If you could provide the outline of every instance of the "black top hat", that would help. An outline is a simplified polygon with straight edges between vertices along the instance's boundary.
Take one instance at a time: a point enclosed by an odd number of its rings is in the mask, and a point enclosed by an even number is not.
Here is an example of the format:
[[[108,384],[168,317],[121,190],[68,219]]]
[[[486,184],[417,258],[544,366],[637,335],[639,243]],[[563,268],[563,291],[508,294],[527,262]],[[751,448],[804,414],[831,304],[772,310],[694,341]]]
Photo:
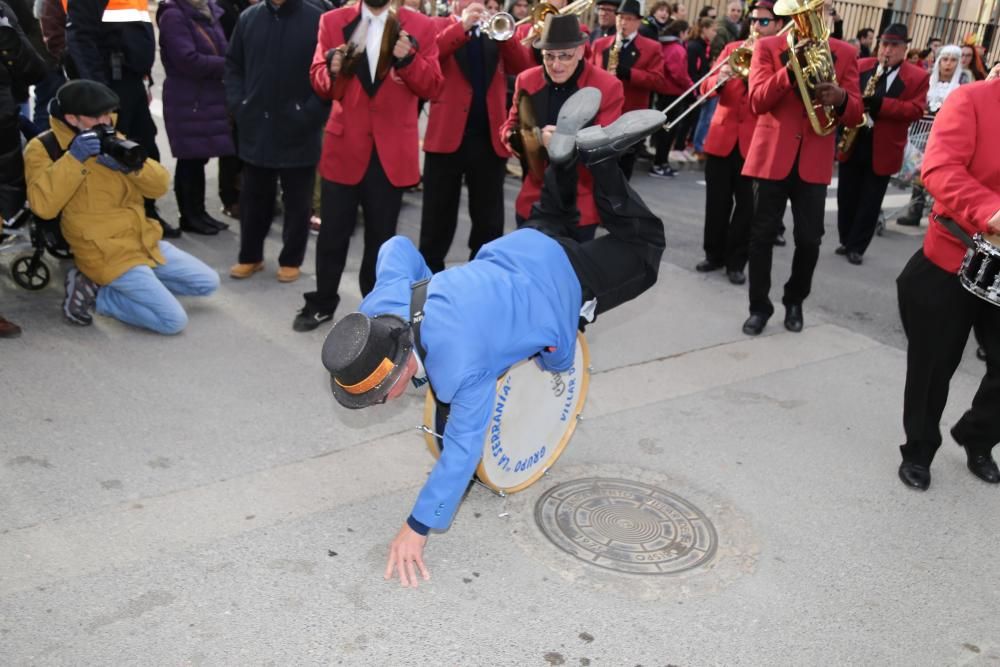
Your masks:
[[[880,37],[880,41],[884,43],[908,43],[911,41],[908,35],[907,25],[900,23],[895,23],[888,26],[885,31]]]
[[[643,16],[639,0],[622,0],[616,11],[617,14],[630,14],[641,18]]]
[[[94,117],[116,110],[120,105],[120,100],[117,94],[107,86],[94,80],[78,79],[65,83],[57,90],[55,98],[58,102],[58,106],[61,113]]]
[[[346,316],[336,323],[325,340],[322,351],[322,362],[331,375],[331,387],[336,400],[343,406],[353,409],[363,408],[382,402],[406,367],[406,362],[413,347],[412,334],[408,324],[399,317],[386,314],[370,318],[357,311]]]
[[[550,15],[546,17],[543,31],[540,38],[533,45],[534,49],[545,50],[555,50],[570,49],[585,44],[587,40],[581,31],[578,18],[574,15]]]

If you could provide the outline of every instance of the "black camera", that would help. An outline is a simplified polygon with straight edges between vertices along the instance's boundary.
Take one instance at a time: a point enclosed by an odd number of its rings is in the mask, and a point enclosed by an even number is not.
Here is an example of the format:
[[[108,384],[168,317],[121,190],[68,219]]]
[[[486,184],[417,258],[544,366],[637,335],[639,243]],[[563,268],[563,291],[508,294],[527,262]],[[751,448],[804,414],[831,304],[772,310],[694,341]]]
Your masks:
[[[97,135],[100,141],[100,147],[101,153],[111,157],[130,171],[137,171],[142,167],[147,157],[146,151],[138,143],[119,137],[112,126],[104,124],[99,124],[91,128]]]

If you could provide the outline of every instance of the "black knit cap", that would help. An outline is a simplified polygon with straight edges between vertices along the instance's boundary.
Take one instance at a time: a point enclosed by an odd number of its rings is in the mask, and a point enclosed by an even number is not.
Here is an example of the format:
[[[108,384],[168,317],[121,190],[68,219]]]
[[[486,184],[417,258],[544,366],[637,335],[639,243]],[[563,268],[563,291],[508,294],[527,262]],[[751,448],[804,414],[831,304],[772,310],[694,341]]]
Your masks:
[[[344,317],[333,326],[324,343],[322,351],[322,362],[331,375],[331,389],[337,401],[345,407],[352,409],[363,408],[382,402],[406,367],[406,362],[413,347],[412,333],[407,322],[393,315],[385,314],[370,318],[358,311]]]
[[[115,110],[120,106],[120,99],[114,91],[104,84],[94,81],[82,79],[68,81],[58,89],[56,95],[61,113],[96,117]]]

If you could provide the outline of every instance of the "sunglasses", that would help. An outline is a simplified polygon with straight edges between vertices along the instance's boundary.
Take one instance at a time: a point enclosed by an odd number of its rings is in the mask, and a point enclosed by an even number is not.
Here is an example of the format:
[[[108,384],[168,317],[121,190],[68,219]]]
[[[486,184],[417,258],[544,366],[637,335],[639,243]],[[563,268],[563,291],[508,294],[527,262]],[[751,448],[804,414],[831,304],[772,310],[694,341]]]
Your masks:
[[[766,27],[775,19],[771,18],[762,18],[750,17],[750,24],[756,23],[763,27]]]
[[[556,54],[552,53],[544,53],[542,57],[544,62],[550,64],[557,61],[564,64],[569,63],[576,57],[575,51],[568,53],[560,53]]]

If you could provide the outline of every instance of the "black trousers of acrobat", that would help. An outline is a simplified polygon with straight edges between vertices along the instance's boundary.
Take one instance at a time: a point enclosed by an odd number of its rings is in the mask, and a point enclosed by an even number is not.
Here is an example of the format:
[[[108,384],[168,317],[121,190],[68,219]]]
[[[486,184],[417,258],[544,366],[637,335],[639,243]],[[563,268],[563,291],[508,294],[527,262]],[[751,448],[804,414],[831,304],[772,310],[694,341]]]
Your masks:
[[[360,290],[363,296],[371,292],[375,284],[375,266],[379,249],[383,243],[395,234],[404,189],[394,186],[388,179],[374,148],[366,172],[357,185],[346,185],[323,179],[321,186],[321,214],[322,222],[316,245],[316,265],[317,289],[304,295],[307,304],[321,313],[333,313],[339,303],[338,291],[348,252],[351,237],[356,225],[359,204],[364,216],[364,248],[359,277]]]
[[[955,439],[973,453],[988,453],[1000,440],[1000,307],[977,297],[963,288],[957,275],[942,269],[928,259],[921,248],[910,260],[897,279],[898,297],[902,323],[908,340],[903,419],[906,442],[900,449],[904,460],[929,466],[942,441],[939,425],[947,400],[950,382],[962,358],[971,330],[975,331],[987,357],[985,374],[969,408],[953,428]]]
[[[872,140],[870,131],[862,130],[857,140],[851,157],[839,166],[838,203],[838,228],[840,245],[844,246],[848,252],[864,253],[873,239],[890,177],[876,175],[872,167]]]
[[[616,160],[610,160],[588,167],[593,176],[595,200],[602,224],[609,233],[593,240],[579,242],[572,237],[579,220],[579,212],[576,206],[577,170],[575,163],[567,166],[551,165],[546,169],[540,200],[534,205],[526,226],[535,228],[553,237],[563,246],[581,284],[583,301],[597,300],[596,311],[598,315],[634,298],[655,284],[665,243],[662,221],[649,210],[639,196],[629,185]]]
[[[727,157],[708,155],[705,164],[706,196],[704,240],[705,258],[717,264],[724,265],[728,271],[742,271],[747,264],[750,227],[753,216],[753,188],[751,179],[741,175],[744,161],[737,144]]]
[[[753,180],[754,214],[750,233],[749,256],[749,311],[769,317],[775,310],[769,297],[774,241],[781,228],[786,202],[792,203],[794,251],[790,278],[785,284],[782,302],[786,305],[801,305],[810,293],[813,275],[818,259],[824,228],[826,185],[806,183],[799,177],[797,159],[789,175],[780,181],[758,178]]]
[[[465,134],[457,151],[453,153],[425,153],[423,180],[423,197],[419,249],[431,271],[438,272],[444,269],[444,262],[455,235],[463,178],[468,190],[468,207],[471,229],[468,243],[470,261],[481,246],[501,236],[504,228],[504,210],[503,187],[506,161],[495,153],[489,134]]]

